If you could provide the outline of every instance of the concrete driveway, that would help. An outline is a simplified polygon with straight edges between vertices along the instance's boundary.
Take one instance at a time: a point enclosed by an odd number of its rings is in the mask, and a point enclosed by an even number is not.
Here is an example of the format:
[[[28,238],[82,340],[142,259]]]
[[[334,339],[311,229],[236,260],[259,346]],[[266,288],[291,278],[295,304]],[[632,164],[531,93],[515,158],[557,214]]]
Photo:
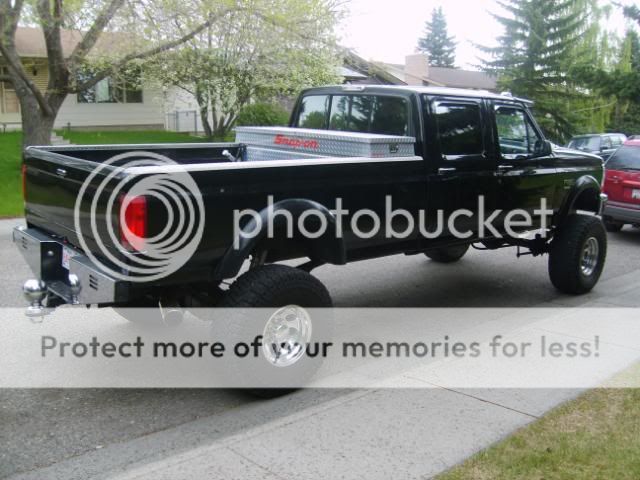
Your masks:
[[[426,389],[304,390],[277,400],[256,400],[238,392],[217,390],[0,390],[0,477],[35,478],[264,478],[427,478],[451,466],[544,413],[548,409],[580,392],[576,390],[551,389],[459,390],[434,388]],[[342,267],[324,267],[314,272],[328,287],[338,307],[501,307],[580,306],[595,302],[601,305],[640,306],[635,294],[640,286],[640,230],[629,229],[610,236],[609,260],[600,284],[592,294],[578,298],[558,294],[548,281],[545,259],[526,257],[517,260],[513,249],[496,252],[472,252],[457,265],[435,265],[421,256],[399,256]],[[20,284],[30,273],[10,242],[10,228],[19,221],[0,221],[1,306],[21,306]]]

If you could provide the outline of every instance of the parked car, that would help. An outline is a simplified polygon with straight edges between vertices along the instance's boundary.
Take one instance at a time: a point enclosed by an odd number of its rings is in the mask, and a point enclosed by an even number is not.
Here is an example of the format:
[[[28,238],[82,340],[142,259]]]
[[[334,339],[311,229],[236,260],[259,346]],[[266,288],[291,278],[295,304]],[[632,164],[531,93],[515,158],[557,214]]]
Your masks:
[[[611,232],[619,231],[626,224],[640,225],[640,138],[626,141],[623,146],[612,155],[605,165],[606,171],[603,191],[608,195],[609,199],[604,211],[604,219],[606,228]]]
[[[161,304],[160,312],[197,306],[296,308],[332,306],[328,290],[309,272],[323,264],[335,265],[399,254],[424,254],[434,262],[449,263],[460,260],[474,243],[485,251],[514,246],[537,257],[547,253],[550,279],[556,288],[569,294],[584,294],[596,286],[606,261],[607,237],[601,220],[603,167],[602,158],[580,151],[552,148],[535,121],[526,100],[480,91],[425,87],[337,86],[305,90],[298,99],[288,128],[252,127],[241,132],[244,142],[221,144],[74,146],[30,147],[24,153],[25,227],[14,230],[15,243],[37,276],[23,287],[35,313],[43,303],[51,307],[66,303],[122,307]],[[121,275],[145,253],[144,247],[100,226],[113,217],[120,223],[119,229],[152,239],[184,218],[168,214],[166,206],[153,195],[141,196],[131,190],[154,175],[177,175],[176,165],[139,164],[130,168],[123,163],[109,164],[94,179],[91,175],[105,162],[124,153],[162,154],[183,167],[198,186],[198,194],[180,197],[202,201],[205,221],[202,238],[190,259],[169,277],[145,282],[127,281]],[[311,210],[329,226],[322,235],[309,238],[299,233],[268,236],[267,225],[248,222],[241,229],[259,234],[238,239],[232,228],[235,212],[251,209],[265,219],[276,209],[298,220]],[[387,197],[393,198],[393,207],[425,217],[430,237],[417,230],[406,237],[389,237],[381,230],[372,236],[356,234],[353,222],[356,212],[385,218]],[[279,357],[287,360],[286,368],[273,367],[272,375],[298,375],[308,371],[301,363],[309,361],[299,350],[285,350],[285,345],[313,342],[324,326],[307,317],[286,329],[278,328]],[[553,212],[544,234],[505,233],[505,212],[538,210],[544,198]],[[460,239],[449,226],[440,232],[434,228],[442,211],[450,221],[454,213],[467,212],[461,219],[471,227],[471,235]],[[500,235],[477,229],[480,213],[501,213]],[[217,327],[234,336],[232,342],[246,341],[247,326],[230,317]],[[117,186],[122,190],[109,201],[97,199],[100,187],[112,192]],[[307,259],[296,268],[275,263],[298,258]],[[336,225],[337,198],[347,215]],[[115,270],[106,270],[91,257],[110,265],[120,262]],[[268,332],[271,319],[266,319],[256,330]],[[83,242],[78,227],[94,233]],[[263,377],[267,362],[250,378]],[[487,211],[478,207],[478,198],[483,196]],[[404,227],[406,216],[392,219]],[[543,225],[539,222],[530,229],[535,233]],[[250,269],[238,276],[249,259]]]
[[[601,157],[606,161],[627,139],[624,134],[616,133],[608,133],[606,134],[594,134],[574,136],[567,145],[567,147],[599,155]]]

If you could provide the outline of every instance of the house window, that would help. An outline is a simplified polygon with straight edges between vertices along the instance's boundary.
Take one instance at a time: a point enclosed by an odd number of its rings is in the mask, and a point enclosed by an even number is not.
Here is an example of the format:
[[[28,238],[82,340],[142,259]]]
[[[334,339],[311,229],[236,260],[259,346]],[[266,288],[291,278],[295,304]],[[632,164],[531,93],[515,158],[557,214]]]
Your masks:
[[[77,94],[78,103],[142,103],[143,99],[142,88],[140,84],[140,72],[129,72],[121,78],[106,77],[98,82],[93,86]],[[78,82],[81,83],[90,79],[91,73],[82,73],[78,75]]]
[[[0,111],[5,114],[20,113],[20,107],[17,95],[13,86],[10,82],[0,82]],[[5,66],[0,69],[0,74],[5,75],[7,74],[7,70]]]

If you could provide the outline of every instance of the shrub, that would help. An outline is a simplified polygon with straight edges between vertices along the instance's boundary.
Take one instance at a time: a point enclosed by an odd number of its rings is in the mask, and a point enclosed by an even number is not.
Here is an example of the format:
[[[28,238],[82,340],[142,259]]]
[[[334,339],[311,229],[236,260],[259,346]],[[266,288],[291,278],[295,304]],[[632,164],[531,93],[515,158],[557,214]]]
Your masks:
[[[289,121],[289,114],[284,108],[276,104],[270,103],[257,103],[246,106],[242,109],[238,116],[236,126],[287,126]]]

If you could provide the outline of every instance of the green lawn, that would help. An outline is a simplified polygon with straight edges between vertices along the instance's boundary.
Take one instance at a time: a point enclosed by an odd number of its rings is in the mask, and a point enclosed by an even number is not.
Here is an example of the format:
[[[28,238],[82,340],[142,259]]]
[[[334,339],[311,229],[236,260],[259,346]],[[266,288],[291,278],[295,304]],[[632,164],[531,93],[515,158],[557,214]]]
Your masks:
[[[21,151],[22,135],[18,132],[11,132],[9,133],[0,133],[0,179],[0,217],[15,216],[21,216],[23,210],[22,189],[20,165],[21,163]]]
[[[22,136],[20,132],[11,132],[7,133],[0,133],[0,173],[1,177],[0,188],[0,217],[14,217],[23,215],[23,206],[20,165],[21,161],[21,150]],[[76,144],[157,143],[201,142],[205,139],[181,133],[158,131],[121,131],[67,132],[59,131],[58,133]]]
[[[607,388],[589,391],[576,400],[559,407],[538,421],[520,430],[502,442],[476,455],[457,467],[436,478],[440,480],[500,480],[504,479],[543,480],[640,479],[640,389],[627,388],[623,389]]]

